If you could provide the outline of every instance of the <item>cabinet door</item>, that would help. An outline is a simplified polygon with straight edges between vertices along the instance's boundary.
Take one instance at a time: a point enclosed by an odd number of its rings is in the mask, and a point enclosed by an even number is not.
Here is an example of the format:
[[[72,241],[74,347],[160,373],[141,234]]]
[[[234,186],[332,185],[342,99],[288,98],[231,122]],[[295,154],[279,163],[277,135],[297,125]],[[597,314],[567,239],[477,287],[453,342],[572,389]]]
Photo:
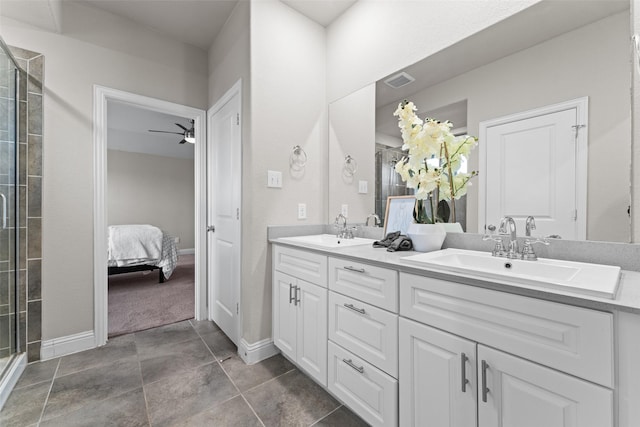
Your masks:
[[[301,367],[321,384],[326,386],[327,382],[327,290],[302,280],[297,280],[297,302],[298,306],[297,331],[297,355],[296,360]]]
[[[477,394],[476,373],[476,344],[448,333],[400,317],[399,324],[399,344],[400,426],[476,427]]]
[[[296,357],[296,343],[297,337],[296,333],[297,307],[292,299],[295,297],[295,287],[298,280],[281,272],[275,271],[273,277],[273,332],[274,344],[286,355],[294,361]]]
[[[611,390],[577,378],[524,360],[478,344],[478,365],[479,427],[507,426],[512,427],[609,427],[613,425],[613,394]],[[487,365],[483,369],[483,361]]]

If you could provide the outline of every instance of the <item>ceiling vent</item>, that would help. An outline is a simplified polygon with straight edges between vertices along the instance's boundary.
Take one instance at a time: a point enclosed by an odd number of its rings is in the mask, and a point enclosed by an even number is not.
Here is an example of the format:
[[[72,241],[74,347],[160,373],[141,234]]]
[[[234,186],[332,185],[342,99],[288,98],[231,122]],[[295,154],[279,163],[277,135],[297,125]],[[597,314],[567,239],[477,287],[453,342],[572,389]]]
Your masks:
[[[401,72],[388,78],[383,82],[392,88],[396,89],[400,88],[416,80],[414,78],[405,72]]]

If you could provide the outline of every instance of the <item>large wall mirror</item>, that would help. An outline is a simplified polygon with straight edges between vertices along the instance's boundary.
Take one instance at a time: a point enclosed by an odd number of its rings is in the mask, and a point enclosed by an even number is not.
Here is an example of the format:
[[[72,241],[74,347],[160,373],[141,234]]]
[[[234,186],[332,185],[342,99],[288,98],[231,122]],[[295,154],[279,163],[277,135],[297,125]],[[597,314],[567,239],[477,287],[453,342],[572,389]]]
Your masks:
[[[629,1],[602,0],[579,3],[548,1],[539,3],[440,52],[402,70],[414,78],[414,82],[394,89],[384,82],[389,77],[330,104],[329,167],[329,217],[336,214],[348,202],[351,222],[363,222],[367,215],[374,212],[383,215],[387,196],[410,194],[393,170],[394,163],[402,157],[400,133],[393,112],[401,100],[408,99],[418,106],[420,116],[452,121],[457,132],[479,136],[482,124],[519,113],[541,109],[579,99],[587,100],[584,128],[566,130],[568,134],[584,132],[587,160],[576,185],[583,188],[584,207],[579,214],[587,240],[626,242],[630,241],[631,126],[631,86],[632,60]],[[535,139],[521,140],[518,149],[521,160],[506,156],[508,162],[520,162],[526,172],[517,177],[509,176],[509,189],[522,192],[521,199],[527,200],[527,190],[543,184],[549,195],[558,191],[547,176],[550,169],[547,163],[532,159],[539,147]],[[467,232],[484,232],[483,219],[486,207],[483,180],[475,178],[466,198],[455,206],[464,211],[461,219]],[[480,147],[472,152],[468,167],[487,175],[486,165],[479,153],[486,148]],[[359,163],[357,172],[347,178],[343,173],[343,161],[346,154],[351,154]],[[529,214],[544,216],[544,211],[529,203]],[[549,162],[564,167],[553,153],[548,153]],[[577,214],[572,210],[560,214],[573,217]],[[368,191],[362,191],[362,181],[368,183]],[[515,212],[514,216],[526,217],[525,212]]]

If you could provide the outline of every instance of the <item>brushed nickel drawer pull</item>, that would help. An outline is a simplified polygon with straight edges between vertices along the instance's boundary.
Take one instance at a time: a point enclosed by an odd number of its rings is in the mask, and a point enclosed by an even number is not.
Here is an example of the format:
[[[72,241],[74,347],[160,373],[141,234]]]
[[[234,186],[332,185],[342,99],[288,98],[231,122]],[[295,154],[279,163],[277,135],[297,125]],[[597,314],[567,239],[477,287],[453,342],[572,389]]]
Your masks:
[[[354,364],[351,359],[343,359],[344,364],[345,363],[352,368],[360,373],[364,373],[364,367],[359,367]]]
[[[470,383],[470,382],[466,377],[466,363],[468,359],[468,358],[465,353],[461,353],[461,388],[462,392],[466,392],[466,385]]]
[[[356,268],[352,266],[344,266],[344,269],[351,271],[357,272],[360,273],[365,273],[365,269],[363,268]]]
[[[294,302],[295,302],[295,298],[292,294],[293,288],[293,286],[291,282],[289,285],[289,303]]]
[[[299,294],[300,290],[300,288],[301,287],[297,286],[295,288],[295,305],[297,305],[301,302]]]
[[[487,395],[490,391],[490,390],[487,386],[486,372],[489,367],[488,363],[484,360],[483,359],[481,363],[482,379],[482,401],[486,403],[487,401]]]
[[[344,307],[345,307],[353,311],[357,312],[361,314],[365,314],[365,309],[356,308],[353,304],[346,304],[345,302]]]

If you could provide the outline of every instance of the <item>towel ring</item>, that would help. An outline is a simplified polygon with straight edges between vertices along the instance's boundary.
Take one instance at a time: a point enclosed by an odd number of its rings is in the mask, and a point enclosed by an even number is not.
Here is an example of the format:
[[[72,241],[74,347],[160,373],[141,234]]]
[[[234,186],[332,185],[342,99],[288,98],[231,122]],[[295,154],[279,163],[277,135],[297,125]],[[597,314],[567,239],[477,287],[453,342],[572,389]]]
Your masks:
[[[297,171],[302,170],[306,164],[307,160],[307,155],[303,148],[296,144],[293,149],[289,159],[290,168]]]
[[[346,155],[343,168],[345,175],[350,176],[354,176],[357,170],[357,163],[355,159],[350,155]]]

